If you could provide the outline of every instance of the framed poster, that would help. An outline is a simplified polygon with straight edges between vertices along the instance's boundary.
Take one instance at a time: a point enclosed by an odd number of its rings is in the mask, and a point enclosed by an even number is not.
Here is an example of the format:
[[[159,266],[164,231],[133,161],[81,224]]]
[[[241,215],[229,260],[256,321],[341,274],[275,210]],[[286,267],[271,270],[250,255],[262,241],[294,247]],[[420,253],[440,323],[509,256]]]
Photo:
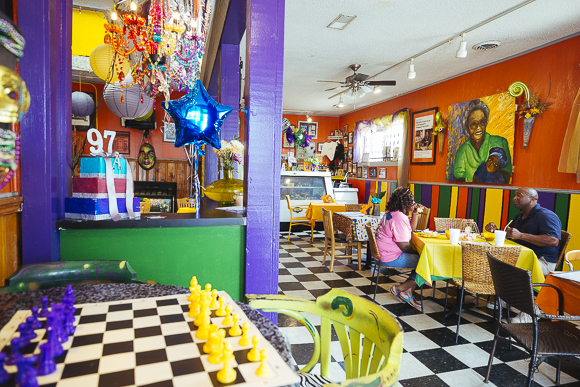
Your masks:
[[[411,138],[413,139],[412,145],[411,164],[431,164],[435,163],[436,152],[435,151],[435,138],[433,131],[435,120],[435,116],[438,111],[437,107],[428,109],[412,113],[412,134]]]
[[[112,147],[112,152],[119,152],[119,154],[123,154],[130,155],[130,132],[121,131],[117,131],[114,140]]]
[[[386,179],[386,168],[379,168],[378,173],[378,177],[382,179]]]
[[[300,130],[301,128],[304,132],[309,134],[312,138],[313,139],[317,139],[318,137],[318,123],[316,122],[298,121],[298,126]]]
[[[362,178],[368,178],[368,166],[363,166],[362,173]]]
[[[163,138],[163,142],[175,142],[176,131],[175,130],[175,123],[173,122],[164,122]]]
[[[357,172],[356,176],[359,178],[363,177],[362,176],[362,167],[358,167],[356,168]]]
[[[349,161],[348,164],[348,171],[349,173],[353,173],[353,166],[352,161]]]
[[[343,140],[344,144],[347,144],[348,140],[348,124],[343,126]]]
[[[318,144],[318,148],[317,150],[319,153],[322,152],[324,144],[323,142],[319,142]]]
[[[371,167],[367,170],[369,170],[369,178],[376,178],[377,176],[377,167]]]
[[[348,135],[348,144],[353,144],[354,140],[354,132],[349,132]]]
[[[353,158],[353,148],[352,146],[348,148],[347,156],[347,160],[352,160]]]

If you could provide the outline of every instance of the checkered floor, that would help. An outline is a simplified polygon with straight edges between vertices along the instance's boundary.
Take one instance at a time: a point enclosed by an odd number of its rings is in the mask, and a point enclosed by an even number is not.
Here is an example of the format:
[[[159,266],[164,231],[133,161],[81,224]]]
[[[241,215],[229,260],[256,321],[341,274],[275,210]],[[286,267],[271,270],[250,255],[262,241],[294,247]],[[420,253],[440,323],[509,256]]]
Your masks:
[[[424,301],[424,314],[399,300],[390,294],[389,290],[393,283],[403,282],[407,276],[393,271],[388,279],[381,272],[376,302],[397,316],[404,329],[404,349],[400,374],[399,386],[449,386],[454,387],[477,386],[526,386],[529,358],[526,352],[515,347],[510,351],[506,345],[499,341],[489,384],[483,384],[493,338],[491,322],[467,313],[462,314],[459,342],[455,345],[457,314],[443,320],[443,307],[429,299]],[[291,242],[287,242],[288,232],[280,232],[279,293],[312,300],[335,287],[372,300],[374,288],[371,284],[372,270],[357,271],[358,265],[347,266],[347,258],[335,260],[334,271],[330,273],[327,262],[322,266],[323,251],[322,232],[315,231],[314,243],[310,243],[310,230],[306,232],[292,232]],[[279,328],[289,337],[293,355],[300,368],[309,362],[313,348],[312,339],[306,328],[291,318],[279,314]],[[534,379],[534,386],[555,386],[556,362],[552,358],[541,365]],[[332,378],[336,381],[345,380],[341,349],[335,336],[332,343]],[[562,361],[561,386],[580,386],[580,367]],[[444,299],[444,282],[439,282],[436,298]],[[314,316],[309,315],[313,324],[319,326],[321,321]],[[426,288],[423,296],[432,296],[432,288]],[[479,311],[486,311],[485,302],[480,302]],[[312,372],[319,373],[318,364]]]

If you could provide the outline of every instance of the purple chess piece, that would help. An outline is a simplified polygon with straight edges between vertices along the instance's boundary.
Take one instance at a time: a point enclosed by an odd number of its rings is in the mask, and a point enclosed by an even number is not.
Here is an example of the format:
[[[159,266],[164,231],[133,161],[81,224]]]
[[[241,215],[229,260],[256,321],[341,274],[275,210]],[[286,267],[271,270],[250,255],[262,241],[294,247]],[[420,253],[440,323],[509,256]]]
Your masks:
[[[57,337],[60,343],[64,343],[68,340],[68,336],[63,326],[64,319],[63,312],[62,304],[58,303],[59,304],[51,303],[52,314],[54,315],[54,326],[57,333]]]
[[[40,345],[41,354],[40,355],[40,360],[37,367],[37,375],[41,376],[50,374],[56,370],[56,365],[53,358],[50,343],[46,342]]]
[[[51,313],[47,318],[48,342],[51,348],[51,352],[53,357],[60,356],[63,352],[63,348],[59,340],[57,329],[57,325],[55,321],[57,317]]]
[[[49,303],[48,297],[42,297],[41,299],[42,309],[39,314],[39,318],[40,317],[46,318],[50,312],[48,308],[48,301]]]
[[[34,318],[30,315],[26,320],[26,332],[25,332],[27,340],[30,341],[34,340],[37,336],[37,335],[34,330]]]
[[[37,371],[32,366],[25,371],[25,378],[23,382],[22,387],[39,387],[39,385],[36,377],[37,375]]]
[[[6,383],[11,377],[11,374],[6,371],[4,367],[4,363],[6,358],[6,354],[4,352],[0,352],[0,384]]]
[[[38,386],[36,379],[37,374],[36,369],[31,365],[38,360],[38,356],[36,355],[26,357],[24,356],[16,363],[18,370],[16,377],[16,382],[17,386],[26,387],[34,387]]]
[[[64,307],[64,329],[68,335],[73,335],[76,329],[74,325],[75,319],[74,315],[76,308],[72,304],[72,299],[68,297],[63,297]]]
[[[33,329],[39,329],[43,327],[43,323],[38,320],[39,314],[39,308],[38,306],[34,306],[31,310],[32,311],[33,325],[32,324]]]
[[[27,339],[27,332],[28,328],[26,323],[22,323],[18,325],[19,339],[19,344],[18,342],[19,348],[21,348],[26,347],[30,342],[31,341]]]
[[[19,345],[20,339],[16,337],[11,340],[10,349],[11,347],[11,353],[9,357],[5,360],[5,364],[11,366],[16,364],[23,356],[19,351]]]
[[[68,285],[66,289],[65,294],[67,297],[71,299],[71,304],[73,304],[76,302],[76,298],[74,296],[74,291],[72,285]]]

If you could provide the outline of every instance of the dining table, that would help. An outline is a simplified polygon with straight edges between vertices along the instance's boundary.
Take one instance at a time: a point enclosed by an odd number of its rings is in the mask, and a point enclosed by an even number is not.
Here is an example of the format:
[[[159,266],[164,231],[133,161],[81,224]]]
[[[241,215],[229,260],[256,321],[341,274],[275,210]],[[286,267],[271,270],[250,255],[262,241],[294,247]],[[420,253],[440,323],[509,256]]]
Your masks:
[[[371,222],[371,226],[374,232],[375,231],[380,221],[382,215],[378,216],[364,214],[359,211],[357,212],[333,212],[333,222],[334,230],[345,234],[347,239],[354,242],[367,242],[367,248],[366,261],[363,269],[369,269],[372,262],[370,248],[368,244],[368,235],[365,226],[367,222]]]
[[[436,237],[422,237],[416,232],[412,234],[410,243],[416,250],[420,256],[416,269],[416,282],[420,287],[425,283],[432,285],[433,281],[443,280],[453,278],[462,279],[462,257],[461,242],[456,245],[452,245],[445,235],[441,234]],[[545,279],[535,253],[523,245],[516,266],[532,272],[532,279],[534,283],[543,283]],[[494,246],[496,242],[482,239],[476,239],[475,243],[485,243]],[[505,246],[517,246],[518,244],[510,240],[505,240]]]
[[[563,297],[563,308],[566,313],[576,316],[580,316],[580,271],[574,271],[572,272],[550,272],[546,278],[544,283],[552,285],[559,289],[562,293]],[[557,315],[559,306],[558,301],[557,292],[553,289],[549,287],[542,287],[535,300],[536,304],[545,314]]]
[[[305,216],[312,221],[323,221],[322,208],[332,212],[332,213],[337,212],[344,212],[345,208],[346,202],[326,203],[322,201],[311,201],[306,211]]]

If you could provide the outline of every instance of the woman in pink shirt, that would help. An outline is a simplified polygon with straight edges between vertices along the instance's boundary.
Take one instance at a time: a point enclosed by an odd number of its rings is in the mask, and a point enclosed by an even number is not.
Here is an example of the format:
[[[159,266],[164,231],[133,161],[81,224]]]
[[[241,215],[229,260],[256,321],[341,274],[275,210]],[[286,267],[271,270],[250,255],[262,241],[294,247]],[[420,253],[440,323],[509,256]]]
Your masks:
[[[418,219],[417,214],[417,206],[414,202],[414,198],[409,188],[398,187],[391,195],[386,207],[386,211],[376,231],[376,235],[377,245],[379,250],[381,262],[388,262],[388,267],[400,267],[405,268],[416,267],[419,260],[419,256],[413,247],[409,243],[412,231],[416,229]],[[392,286],[390,290],[392,294],[416,308],[421,306],[413,297],[413,292],[417,285],[415,281],[415,269],[405,282],[399,285]],[[407,214],[413,210],[410,222]]]

